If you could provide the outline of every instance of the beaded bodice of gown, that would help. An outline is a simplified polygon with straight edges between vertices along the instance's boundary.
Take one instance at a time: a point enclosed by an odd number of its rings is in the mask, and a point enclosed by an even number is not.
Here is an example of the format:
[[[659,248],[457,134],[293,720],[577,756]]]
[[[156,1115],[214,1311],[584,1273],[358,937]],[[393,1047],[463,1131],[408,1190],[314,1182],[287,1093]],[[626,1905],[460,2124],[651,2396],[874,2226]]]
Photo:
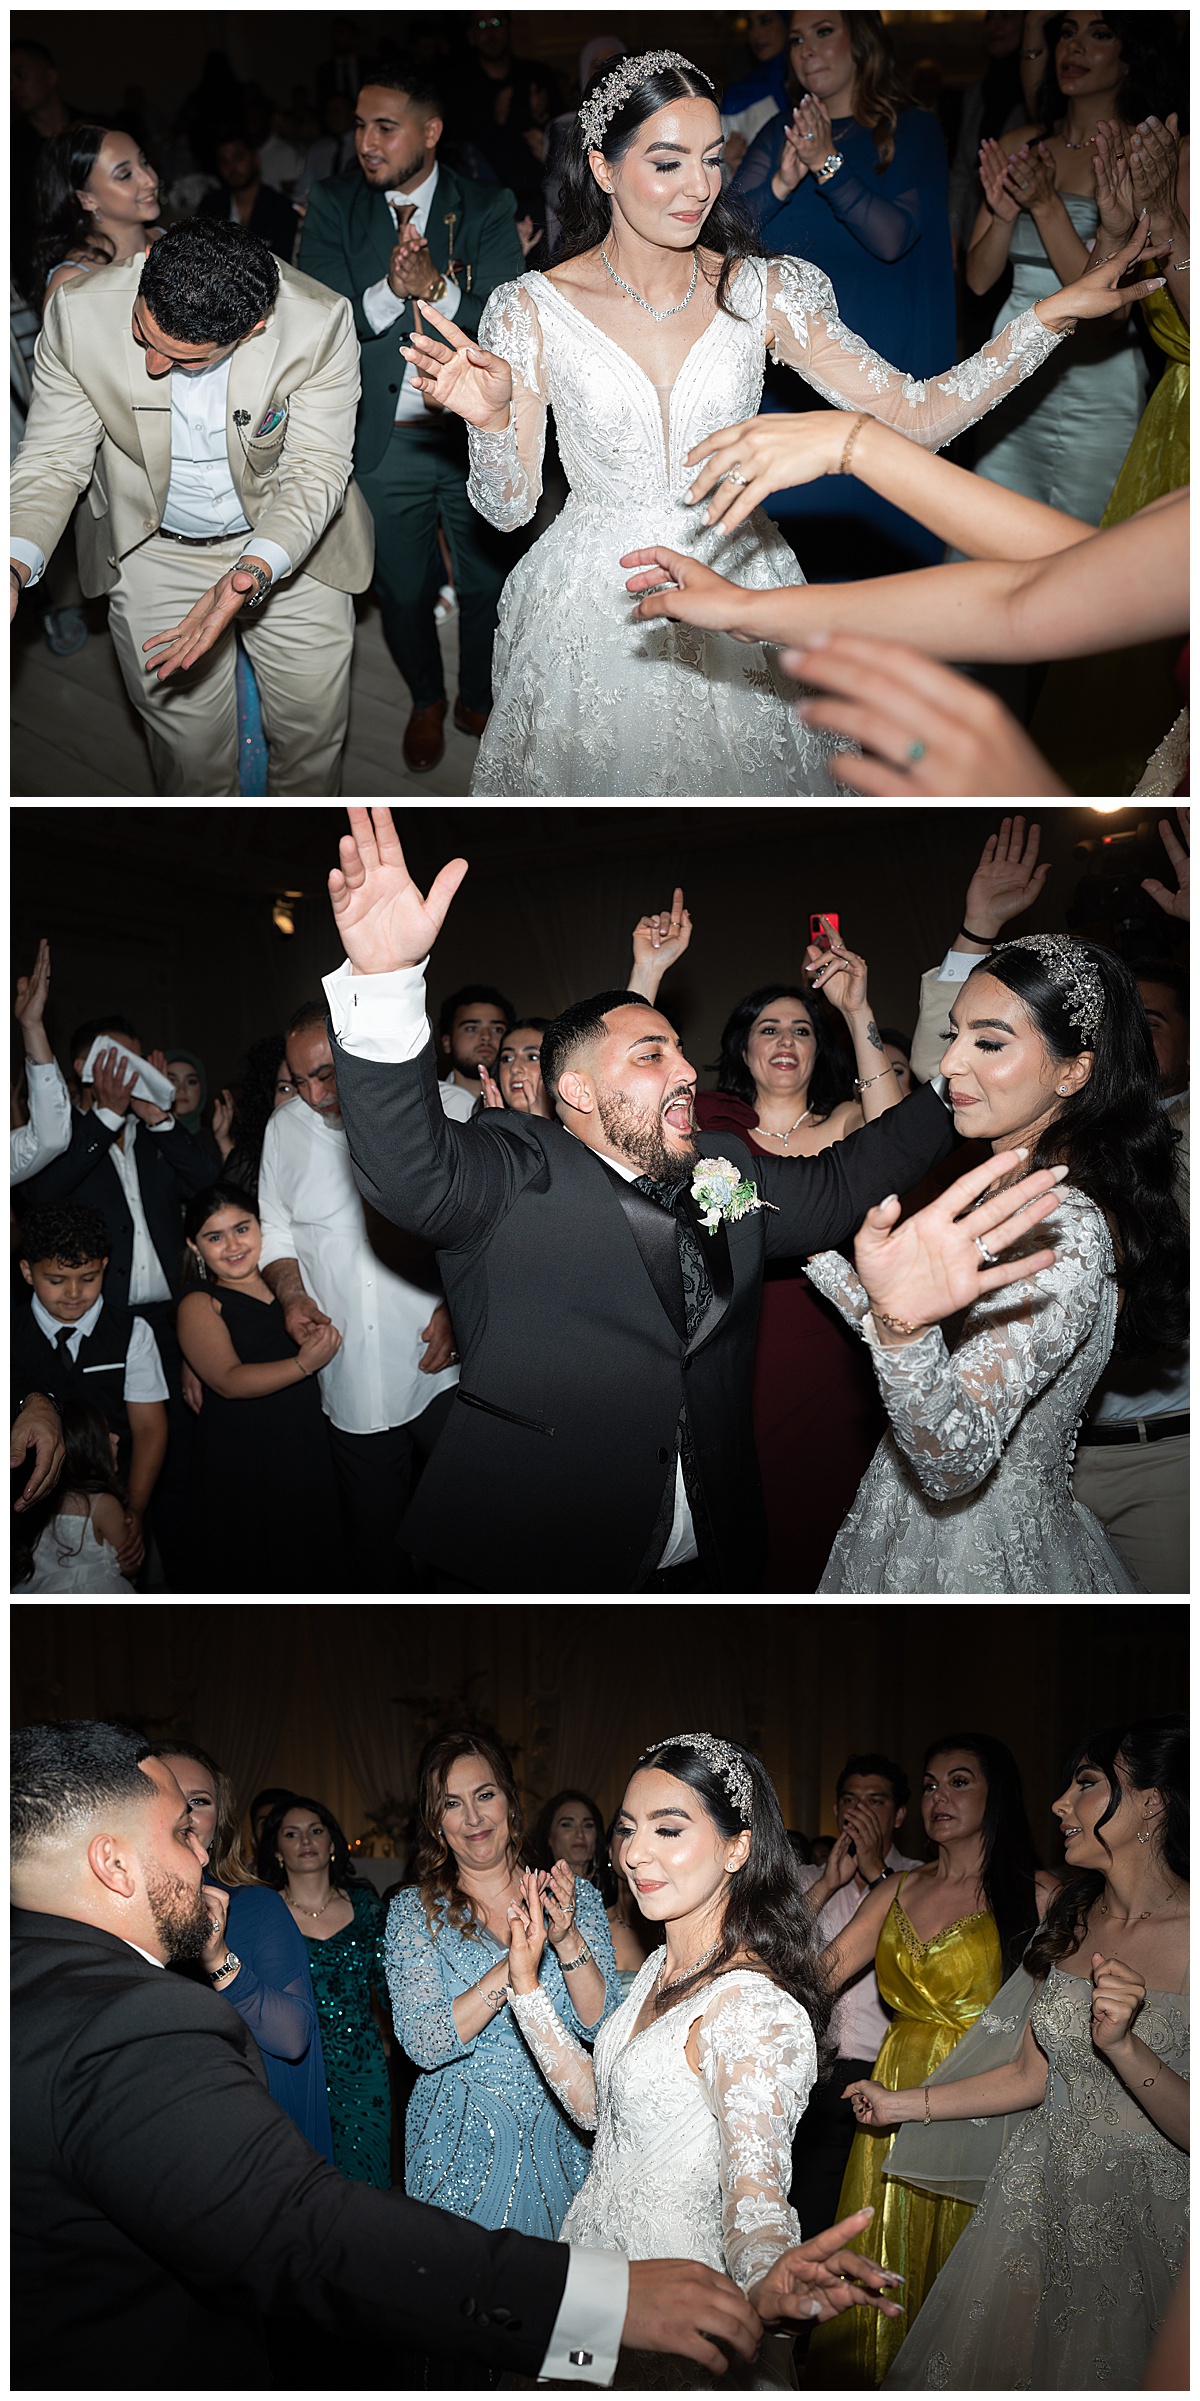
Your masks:
[[[832,1551],[821,1591],[1121,1591],[1139,1590],[1093,1516],[1074,1499],[1070,1483],[1076,1439],[1087,1401],[1111,1354],[1116,1322],[1113,1244],[1102,1211],[1067,1182],[1046,1232],[1055,1249],[1055,1264],[1032,1279],[986,1295],[968,1310],[952,1349],[937,1326],[903,1348],[883,1350],[870,1324],[865,1288],[839,1253],[822,1253],[807,1264],[811,1279],[865,1335],[890,1423]]]
[[[627,1998],[599,2033],[593,2064],[557,2020],[544,1994],[513,1998],[514,2014],[546,2080],[579,2122],[596,2127],[591,2166],[562,2224],[561,2239],[643,2258],[673,2256],[700,2260],[749,2289],[781,2253],[801,2240],[798,2220],[788,2204],[791,2139],[816,2077],[817,2059],[811,2024],[803,2006],[759,1971],[732,1970],[634,2033],[640,2012],[664,1965],[661,1948],[644,1963]],[[688,2037],[697,2026],[698,2074],[685,2056]]]
[[[1054,1966],[1034,2001],[1029,2022],[1049,2066],[1045,2101],[1019,2118],[967,2228],[932,2290],[886,2382],[897,2389],[1138,2389],[1143,2382],[1147,2355],[1179,2271],[1186,2242],[1188,2157],[1161,2132],[1091,2039],[1091,1980]],[[1139,2013],[1135,2031],[1164,2064],[1186,2078],[1189,2068],[1189,1997],[1151,1990]]]
[[[619,562],[626,550],[661,543],[692,554],[744,586],[763,590],[804,580],[793,551],[760,510],[730,535],[686,502],[688,451],[720,427],[751,418],[759,410],[767,346],[835,406],[877,414],[927,447],[939,447],[1001,400],[1049,357],[1059,341],[1029,312],[974,357],[925,383],[901,374],[842,323],[829,279],[804,260],[752,260],[735,272],[728,295],[733,314],[718,309],[688,351],[670,393],[658,392],[642,368],[546,276],[533,272],[492,292],[481,323],[479,344],[509,361],[514,381],[509,427],[499,433],[470,429],[470,501],[494,525],[510,531],[529,521],[540,497],[547,410],[553,406],[559,452],[571,489],[566,506],[510,576],[502,601],[493,662],[494,709],[481,745],[472,791],[508,795],[596,793],[834,794],[828,762],[835,741],[798,723],[795,686],[781,673],[777,651],[661,621],[637,623]]]

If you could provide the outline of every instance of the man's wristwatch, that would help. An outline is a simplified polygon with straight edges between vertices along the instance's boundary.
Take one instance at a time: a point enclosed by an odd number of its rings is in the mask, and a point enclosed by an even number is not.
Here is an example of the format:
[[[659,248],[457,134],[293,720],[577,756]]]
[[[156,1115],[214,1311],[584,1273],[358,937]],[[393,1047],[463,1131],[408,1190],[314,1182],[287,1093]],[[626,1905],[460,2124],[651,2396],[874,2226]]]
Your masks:
[[[247,557],[241,557],[235,563],[232,573],[248,573],[253,579],[256,589],[245,605],[250,608],[258,608],[271,588],[272,578],[263,566]]]
[[[867,1884],[867,1891],[874,1890],[879,1883],[892,1876],[894,1871],[885,1863],[879,1876]]]
[[[443,298],[447,289],[447,277],[439,272],[431,289],[424,295],[420,296],[425,304],[435,304]]]
[[[820,168],[816,170],[816,181],[821,184],[829,181],[844,164],[844,155],[835,149],[828,154]]]
[[[218,1970],[210,1972],[209,1979],[214,1985],[218,1985],[239,1970],[242,1964],[239,1957],[228,1949],[224,1962]]]

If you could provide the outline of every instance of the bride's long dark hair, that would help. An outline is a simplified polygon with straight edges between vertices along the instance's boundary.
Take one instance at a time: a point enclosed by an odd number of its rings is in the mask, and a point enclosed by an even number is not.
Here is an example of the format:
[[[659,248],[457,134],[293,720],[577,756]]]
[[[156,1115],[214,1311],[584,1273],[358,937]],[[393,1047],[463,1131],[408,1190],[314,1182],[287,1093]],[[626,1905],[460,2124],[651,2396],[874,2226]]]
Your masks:
[[[822,2069],[833,2058],[828,2033],[833,1998],[820,1966],[820,1952],[778,1800],[762,1763],[741,1745],[726,1743],[751,1782],[750,1853],[743,1865],[729,1876],[718,1947],[713,1960],[657,1998],[656,2008],[669,2009],[690,1992],[725,1973],[736,1956],[751,1957],[763,1973],[802,2004],[810,2020]],[[723,1840],[733,1842],[747,1823],[731,1799],[719,1770],[687,1740],[676,1739],[653,1747],[638,1759],[635,1771],[657,1767],[691,1788]]]
[[[557,265],[600,246],[612,227],[612,203],[594,179],[589,157],[591,147],[577,115],[566,150],[558,209],[561,231],[552,262]],[[616,168],[629,149],[640,126],[651,116],[677,100],[694,97],[716,100],[715,86],[700,69],[665,67],[647,76],[614,112],[598,146],[609,165]],[[716,291],[717,306],[729,315],[737,315],[727,302],[729,284],[744,259],[764,255],[754,227],[725,189],[721,191],[699,230],[696,243],[722,256]],[[582,96],[585,104],[622,62],[608,59],[596,70]]]

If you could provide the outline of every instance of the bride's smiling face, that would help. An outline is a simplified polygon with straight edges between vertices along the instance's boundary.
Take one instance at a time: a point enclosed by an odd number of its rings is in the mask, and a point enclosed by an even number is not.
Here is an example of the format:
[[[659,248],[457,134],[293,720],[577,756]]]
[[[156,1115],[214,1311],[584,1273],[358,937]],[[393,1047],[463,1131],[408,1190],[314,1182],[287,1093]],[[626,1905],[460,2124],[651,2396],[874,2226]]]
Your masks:
[[[744,1863],[751,1845],[748,1830],[730,1842],[723,1837],[692,1787],[658,1767],[638,1770],[630,1781],[614,1832],[614,1849],[620,1852],[621,1867],[644,1917],[659,1924],[705,1915],[722,1906],[730,1874]]]
[[[704,223],[720,193],[722,133],[719,114],[713,101],[695,97],[674,102],[653,114],[638,129],[629,148],[614,166],[596,149],[590,153],[593,176],[613,203],[614,223],[619,234],[622,226],[660,247],[681,251],[694,247]]]
[[[1088,1082],[1093,1054],[1081,1051],[1074,1059],[1055,1059],[1019,997],[997,978],[977,970],[969,976],[949,1016],[955,1037],[940,1061],[958,1132],[969,1139],[987,1140],[995,1151],[1021,1142],[1028,1147],[1059,1112],[1064,1099]]]

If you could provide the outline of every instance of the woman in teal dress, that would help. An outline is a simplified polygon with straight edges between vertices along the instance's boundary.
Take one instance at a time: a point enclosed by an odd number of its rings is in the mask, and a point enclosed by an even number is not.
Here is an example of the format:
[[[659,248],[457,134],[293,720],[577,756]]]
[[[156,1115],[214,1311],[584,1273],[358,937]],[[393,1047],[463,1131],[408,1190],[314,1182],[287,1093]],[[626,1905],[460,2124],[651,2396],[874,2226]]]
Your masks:
[[[332,2129],[334,2164],[343,2175],[385,2190],[391,2187],[391,2105],[389,2076],[381,2032],[372,2013],[372,1993],[384,1989],[381,1947],[385,1907],[372,1889],[349,1882],[347,1840],[336,1819],[321,1802],[293,1796],[273,1811],[264,1826],[257,1856],[260,1877],[280,1890],[294,1922],[305,1938],[321,2035]]]
[[[1056,14],[1046,19],[1047,73],[1036,103],[1039,120],[982,145],[981,176],[984,194],[966,263],[966,282],[980,296],[993,289],[1011,266],[1013,283],[992,327],[996,334],[1041,297],[1082,272],[1098,233],[1104,252],[1119,247],[1119,230],[1100,224],[1094,167],[1096,125],[1116,119],[1130,129],[1152,110],[1164,116],[1175,103],[1170,27],[1164,12],[1121,13],[1119,34],[1108,20],[1087,10]],[[1098,526],[1146,403],[1148,373],[1133,312],[1123,320],[1080,326],[1030,389],[1014,394],[1000,417],[985,421],[976,438],[975,469],[981,476]]]
[[[384,1952],[397,2037],[420,2072],[407,2112],[405,2184],[408,2194],[492,2228],[507,2227],[553,2239],[587,2171],[590,2154],[579,2132],[548,2088],[508,2012],[508,1913],[520,1898],[521,1808],[508,1761],[498,1745],[479,1733],[437,1737],[422,1756],[415,1885],[398,1894],[388,1911]],[[539,1978],[555,2010],[576,2036],[590,2043],[619,2000],[612,1949],[601,1896],[559,1862],[544,1883],[550,1935]]]

